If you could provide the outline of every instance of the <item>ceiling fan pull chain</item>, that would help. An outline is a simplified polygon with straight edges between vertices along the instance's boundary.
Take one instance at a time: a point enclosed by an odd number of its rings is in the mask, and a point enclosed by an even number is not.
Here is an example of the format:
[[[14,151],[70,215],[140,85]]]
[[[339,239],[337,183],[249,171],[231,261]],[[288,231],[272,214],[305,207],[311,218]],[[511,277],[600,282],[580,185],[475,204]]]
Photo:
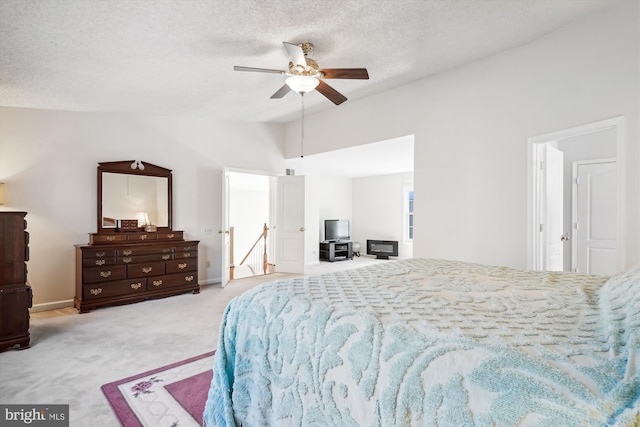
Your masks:
[[[304,141],[304,125],[305,111],[304,96],[304,92],[302,92],[301,95],[302,110],[301,121],[301,156],[299,157],[303,158],[304,157],[303,153]]]

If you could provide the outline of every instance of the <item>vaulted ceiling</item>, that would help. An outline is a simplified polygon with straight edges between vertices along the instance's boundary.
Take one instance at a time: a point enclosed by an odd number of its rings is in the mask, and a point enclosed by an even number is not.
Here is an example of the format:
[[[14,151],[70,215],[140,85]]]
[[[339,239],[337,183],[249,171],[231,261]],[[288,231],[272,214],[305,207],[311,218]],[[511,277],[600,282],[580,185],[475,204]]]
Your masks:
[[[287,122],[300,116],[300,96],[293,92],[278,100],[269,97],[284,84],[284,77],[277,74],[252,73],[233,71],[234,65],[286,70],[289,59],[281,42],[299,43],[309,41],[316,45],[312,57],[324,68],[367,67],[370,80],[327,80],[330,85],[352,101],[533,41],[574,21],[626,0],[329,0],[305,2],[290,0],[1,0],[0,5],[0,106],[84,111],[137,112],[157,114],[200,114],[231,120]],[[307,113],[338,107],[316,92],[305,96]]]

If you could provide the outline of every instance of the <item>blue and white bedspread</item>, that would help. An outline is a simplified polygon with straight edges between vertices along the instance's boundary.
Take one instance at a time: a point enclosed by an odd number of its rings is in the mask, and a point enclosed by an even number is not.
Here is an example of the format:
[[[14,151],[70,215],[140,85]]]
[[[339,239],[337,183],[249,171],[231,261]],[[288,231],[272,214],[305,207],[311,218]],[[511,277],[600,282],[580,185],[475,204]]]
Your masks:
[[[506,268],[439,260],[413,259],[387,262],[370,267],[324,275],[279,280],[254,289],[234,299],[226,309],[213,369],[214,374],[203,418],[207,426],[522,426],[629,426],[640,425],[640,268],[608,278],[570,273],[527,272]]]

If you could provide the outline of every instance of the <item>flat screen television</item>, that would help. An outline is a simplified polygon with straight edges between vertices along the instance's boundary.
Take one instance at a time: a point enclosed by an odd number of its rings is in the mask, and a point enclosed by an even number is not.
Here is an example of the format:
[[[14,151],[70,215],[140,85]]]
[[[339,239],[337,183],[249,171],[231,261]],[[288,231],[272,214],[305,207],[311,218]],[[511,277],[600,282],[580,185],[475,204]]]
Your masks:
[[[350,235],[349,220],[341,219],[326,219],[324,222],[325,241],[346,241],[350,240]]]

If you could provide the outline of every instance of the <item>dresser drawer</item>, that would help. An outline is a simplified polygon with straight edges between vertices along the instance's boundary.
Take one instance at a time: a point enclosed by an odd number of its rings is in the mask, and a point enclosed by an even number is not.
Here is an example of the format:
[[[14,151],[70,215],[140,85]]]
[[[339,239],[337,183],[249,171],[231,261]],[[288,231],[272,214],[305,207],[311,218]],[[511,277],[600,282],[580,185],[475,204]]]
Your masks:
[[[90,283],[99,282],[104,282],[125,279],[127,273],[126,266],[122,265],[115,265],[113,266],[108,266],[97,268],[83,268],[83,276],[84,282]]]
[[[172,231],[170,232],[157,232],[157,239],[160,240],[180,240],[180,242],[183,238],[183,232],[181,231]]]
[[[197,270],[197,258],[191,258],[187,259],[180,259],[166,262],[166,274],[172,273],[176,273]]]
[[[154,276],[161,275],[165,273],[165,262],[148,262],[144,263],[131,265],[126,266],[128,274],[128,277],[132,278],[137,277],[141,277]]]
[[[83,259],[87,259],[96,258],[100,259],[105,258],[114,258],[116,255],[116,251],[112,249],[99,248],[101,249],[83,249],[82,254]]]
[[[110,257],[108,258],[84,258],[82,262],[83,267],[97,267],[115,265],[116,263],[116,258],[114,257]]]
[[[129,233],[128,236],[128,240],[131,241],[145,242],[149,241],[153,241],[157,240],[157,234],[155,233]]]
[[[188,285],[193,285],[198,283],[197,272],[187,272],[189,273],[167,275],[160,278],[149,278],[147,284],[147,290],[154,290],[172,287],[176,287]]]
[[[189,252],[197,251],[198,249],[198,245],[196,244],[192,244],[194,245],[176,245],[176,249],[175,247],[176,252],[181,252],[179,251],[186,252],[184,251]]]
[[[173,254],[169,253],[164,254],[152,254],[148,255],[128,256],[119,257],[117,261],[118,264],[130,264],[147,263],[155,261],[167,261],[173,259]]]
[[[192,258],[197,258],[198,254],[197,249],[197,247],[191,247],[194,249],[188,250],[184,250],[184,248],[176,248],[176,251],[174,255],[175,259]]]
[[[118,257],[125,257],[142,255],[153,254],[171,254],[174,252],[174,248],[171,246],[162,247],[164,246],[154,246],[148,247],[147,245],[143,247],[128,247],[120,249],[117,252]]]
[[[125,280],[92,284],[83,286],[83,299],[93,299],[121,295],[129,295],[146,291],[147,282],[147,278],[140,278],[133,280]]]
[[[127,233],[118,233],[116,234],[92,234],[90,241],[93,244],[103,244],[108,243],[127,242]]]

